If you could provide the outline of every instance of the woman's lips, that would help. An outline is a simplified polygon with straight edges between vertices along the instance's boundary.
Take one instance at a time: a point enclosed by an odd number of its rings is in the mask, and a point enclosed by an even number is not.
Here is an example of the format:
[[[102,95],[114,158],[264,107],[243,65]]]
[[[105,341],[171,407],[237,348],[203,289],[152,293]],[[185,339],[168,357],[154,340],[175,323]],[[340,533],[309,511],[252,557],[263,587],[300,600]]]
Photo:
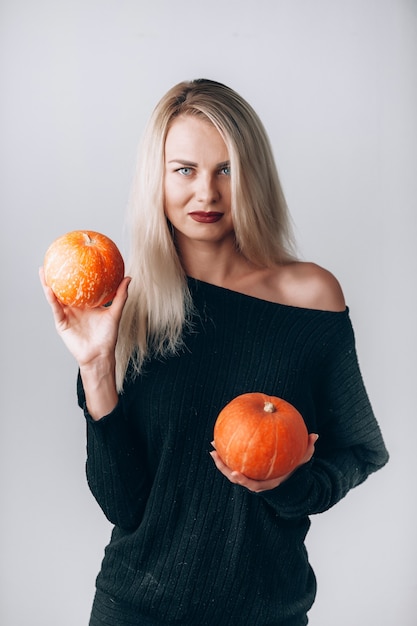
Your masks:
[[[202,223],[213,223],[219,221],[223,217],[223,213],[219,212],[206,212],[200,211],[202,212],[193,212],[189,213],[190,217],[195,221]]]

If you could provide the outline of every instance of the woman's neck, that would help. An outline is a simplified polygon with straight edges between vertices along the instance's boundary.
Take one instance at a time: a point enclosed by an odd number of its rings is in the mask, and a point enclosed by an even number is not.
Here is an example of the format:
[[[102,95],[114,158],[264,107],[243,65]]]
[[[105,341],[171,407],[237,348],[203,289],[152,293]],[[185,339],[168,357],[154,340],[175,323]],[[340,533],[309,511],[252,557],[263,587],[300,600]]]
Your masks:
[[[249,273],[255,269],[252,265],[235,247],[234,242],[230,245],[225,243],[217,245],[205,242],[193,241],[179,249],[179,256],[183,267],[186,274],[191,277],[206,282],[222,286],[226,286],[231,282],[245,274]]]

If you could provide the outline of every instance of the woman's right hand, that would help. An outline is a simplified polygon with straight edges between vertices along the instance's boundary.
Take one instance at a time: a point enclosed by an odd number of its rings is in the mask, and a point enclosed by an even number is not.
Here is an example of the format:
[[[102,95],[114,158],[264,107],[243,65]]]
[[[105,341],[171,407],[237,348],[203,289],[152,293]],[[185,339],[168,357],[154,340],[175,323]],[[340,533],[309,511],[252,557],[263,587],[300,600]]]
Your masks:
[[[111,412],[118,402],[118,395],[115,377],[115,350],[121,316],[128,294],[129,276],[123,279],[110,306],[85,309],[66,306],[60,303],[50,288],[46,284],[42,267],[40,277],[46,298],[51,307],[57,331],[67,347],[78,363],[83,384],[88,410],[93,420],[98,420]]]
[[[119,286],[111,305],[94,308],[78,308],[65,306],[57,299],[53,292],[45,283],[43,268],[40,268],[39,273],[45,296],[52,310],[55,326],[58,333],[71,353],[77,361],[80,368],[90,367],[97,360],[102,360],[107,358],[114,359],[114,353],[117,340],[118,330],[123,308],[127,299],[130,277],[125,277]]]

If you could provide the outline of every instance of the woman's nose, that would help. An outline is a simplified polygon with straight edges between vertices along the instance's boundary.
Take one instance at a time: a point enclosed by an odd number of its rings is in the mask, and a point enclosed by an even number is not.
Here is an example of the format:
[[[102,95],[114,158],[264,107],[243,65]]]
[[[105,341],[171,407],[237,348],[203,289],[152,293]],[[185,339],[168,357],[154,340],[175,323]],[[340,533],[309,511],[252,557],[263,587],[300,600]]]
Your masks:
[[[218,187],[216,183],[215,177],[209,174],[202,174],[198,177],[196,194],[198,202],[209,204],[213,203],[218,201],[220,197],[220,193]]]

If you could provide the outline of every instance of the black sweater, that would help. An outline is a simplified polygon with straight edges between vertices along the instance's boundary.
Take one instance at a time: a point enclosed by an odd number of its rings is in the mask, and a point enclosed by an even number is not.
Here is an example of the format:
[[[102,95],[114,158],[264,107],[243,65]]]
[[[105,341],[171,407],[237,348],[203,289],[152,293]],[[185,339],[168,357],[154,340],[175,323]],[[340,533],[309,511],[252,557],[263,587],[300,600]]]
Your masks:
[[[177,356],[149,361],[141,378],[129,380],[114,412],[95,423],[87,413],[81,385],[78,398],[87,415],[87,475],[90,488],[108,519],[115,525],[97,581],[97,592],[90,625],[135,626],[175,624],[183,626],[303,626],[315,596],[315,580],[303,543],[310,524],[308,516],[327,510],[387,461],[388,456],[359,372],[349,312],[327,312],[279,305],[190,279],[196,313],[191,330],[185,333],[185,347]],[[296,406],[303,416],[309,431],[320,434],[313,461],[300,468],[280,487],[257,494],[231,483],[217,470],[209,454],[215,420],[222,407],[235,396],[252,390],[282,397]]]

